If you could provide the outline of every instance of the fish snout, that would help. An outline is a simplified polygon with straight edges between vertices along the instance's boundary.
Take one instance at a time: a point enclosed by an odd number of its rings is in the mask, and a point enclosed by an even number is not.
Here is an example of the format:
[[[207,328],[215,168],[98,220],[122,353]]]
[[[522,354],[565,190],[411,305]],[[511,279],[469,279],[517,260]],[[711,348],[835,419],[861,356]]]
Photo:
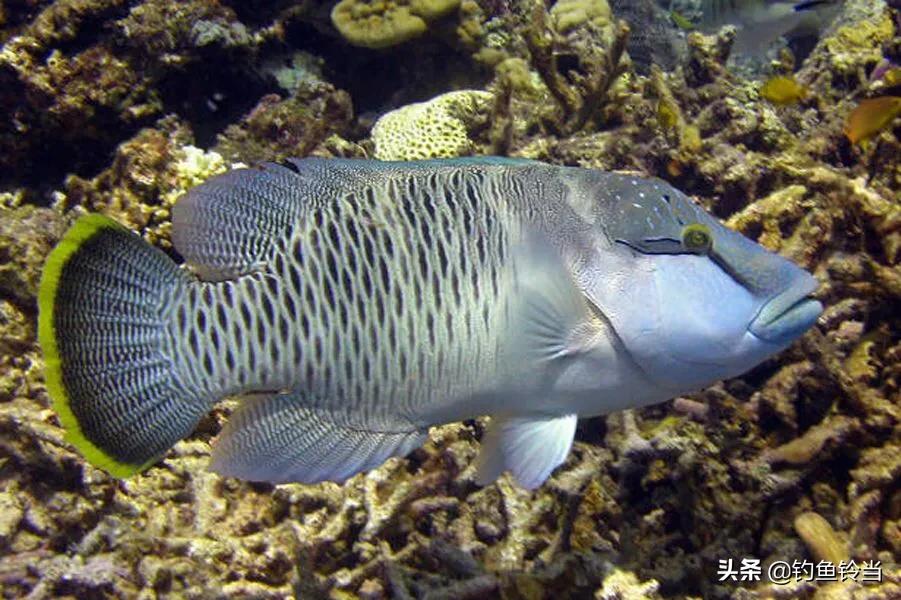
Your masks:
[[[762,307],[747,329],[754,335],[767,342],[781,345],[789,343],[801,335],[814,324],[823,310],[822,303],[810,296],[818,288],[819,282],[807,272],[803,272],[803,277],[799,277],[789,286],[768,300]]]

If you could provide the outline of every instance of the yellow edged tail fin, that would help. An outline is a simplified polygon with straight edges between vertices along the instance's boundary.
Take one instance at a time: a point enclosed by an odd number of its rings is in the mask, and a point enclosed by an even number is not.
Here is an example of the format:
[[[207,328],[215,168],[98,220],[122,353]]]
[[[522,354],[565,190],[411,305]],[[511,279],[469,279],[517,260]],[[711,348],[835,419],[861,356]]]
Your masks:
[[[160,308],[183,288],[188,278],[169,257],[108,217],[92,213],[77,220],[47,258],[41,279],[38,298],[38,338],[45,357],[45,380],[52,404],[66,430],[66,439],[76,447],[89,462],[117,477],[127,477],[148,467],[176,441],[191,431],[205,409],[184,402],[170,377],[171,363],[163,342],[166,332]]]

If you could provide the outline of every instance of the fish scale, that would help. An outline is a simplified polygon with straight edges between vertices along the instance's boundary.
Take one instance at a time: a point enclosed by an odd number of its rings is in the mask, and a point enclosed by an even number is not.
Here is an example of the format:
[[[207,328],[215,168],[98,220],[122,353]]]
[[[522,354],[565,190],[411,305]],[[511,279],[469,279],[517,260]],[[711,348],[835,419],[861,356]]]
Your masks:
[[[513,227],[503,226],[491,197],[480,195],[475,184],[460,179],[431,176],[422,184],[417,177],[392,178],[384,191],[370,186],[313,209],[297,226],[264,267],[235,281],[211,282],[189,290],[170,325],[172,339],[184,341],[174,354],[183,357],[179,368],[188,380],[205,382],[204,394],[216,396],[252,391],[307,389],[347,422],[357,427],[374,421],[387,426],[399,420],[422,424],[424,408],[431,408],[436,397],[455,397],[455,390],[477,387],[490,373],[497,373],[495,332],[503,330],[502,311],[498,310],[506,249]],[[241,313],[251,318],[243,323]]]

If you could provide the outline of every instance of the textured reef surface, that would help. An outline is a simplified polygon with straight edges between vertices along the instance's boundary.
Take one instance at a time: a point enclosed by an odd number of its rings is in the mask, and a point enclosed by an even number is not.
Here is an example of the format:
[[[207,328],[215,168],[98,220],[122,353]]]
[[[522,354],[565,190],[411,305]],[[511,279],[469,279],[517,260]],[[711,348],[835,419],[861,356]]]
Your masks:
[[[659,9],[642,12],[635,1],[627,25],[605,0],[343,0],[338,4],[307,0],[0,0],[0,594],[5,597],[489,598],[899,598],[901,588],[901,132],[897,109],[899,90],[901,2],[849,0],[803,60],[787,47],[753,68],[729,60],[734,29],[708,34],[661,25]],[[660,176],[691,195],[732,227],[813,271],[823,285],[817,294],[827,308],[817,325],[793,347],[744,376],[662,405],[582,422],[571,457],[541,489],[526,493],[505,478],[483,489],[475,485],[473,464],[485,423],[480,420],[436,428],[424,449],[339,484],[258,486],[207,473],[209,446],[234,403],[226,400],[194,433],[145,474],[120,482],[89,466],[66,444],[44,387],[35,331],[37,282],[44,257],[74,217],[86,210],[110,214],[169,252],[169,208],[183,190],[235,164],[307,155],[407,159],[470,154],[497,154]],[[719,581],[720,559],[774,561],[881,561],[882,582]]]

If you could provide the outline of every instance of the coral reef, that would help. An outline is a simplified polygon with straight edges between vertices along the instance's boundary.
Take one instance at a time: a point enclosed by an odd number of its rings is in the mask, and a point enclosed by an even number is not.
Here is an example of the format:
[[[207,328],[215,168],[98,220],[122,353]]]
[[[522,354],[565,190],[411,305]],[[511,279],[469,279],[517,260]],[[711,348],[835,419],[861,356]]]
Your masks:
[[[117,0],[64,0],[46,5],[36,17],[5,42],[0,54],[0,109],[4,116],[0,123],[0,170],[7,174],[19,173],[30,183],[49,173],[55,175],[44,155],[48,147],[73,154],[70,168],[90,170],[99,166],[89,158],[111,150],[123,140],[122,131],[131,135],[172,109],[176,93],[180,102],[205,103],[204,91],[192,98],[190,78],[210,53],[223,53],[231,62],[230,74],[239,71],[241,62],[248,59],[259,40],[249,34],[230,9],[218,3],[201,0],[174,3],[157,0],[131,4]]]
[[[895,117],[862,144],[846,136],[847,118],[864,100],[899,94],[877,71],[900,61],[898,2],[845,0],[841,16],[802,63],[785,57],[753,79],[728,64],[735,30],[689,34],[661,67],[636,65],[627,41],[641,32],[639,50],[647,48],[659,14],[612,12],[605,0],[462,0],[442,19],[427,18],[429,33],[396,49],[353,48],[328,19],[333,3],[192,1],[38,0],[0,3],[0,445],[0,596],[53,597],[466,598],[892,598],[901,596],[901,404],[901,203],[901,125]],[[168,209],[182,191],[231,165],[298,155],[409,158],[496,153],[663,177],[690,194],[734,228],[816,273],[825,310],[816,327],[791,348],[743,376],[666,404],[582,422],[570,458],[540,490],[525,492],[506,478],[483,489],[475,484],[474,461],[485,424],[482,419],[435,428],[426,447],[343,484],[269,486],[219,477],[206,471],[210,444],[234,404],[226,400],[159,464],[128,481],[116,481],[85,463],[65,442],[45,391],[35,330],[36,292],[42,260],[73,218],[86,209],[110,214],[170,253]],[[425,55],[469,60],[467,77],[424,67],[387,82],[405,84],[359,111],[359,95],[336,81],[354,81],[355,90],[384,86],[387,70],[359,68],[379,52],[394,60],[412,46]],[[881,564],[882,581],[767,581],[771,564],[824,560]],[[763,80],[790,74],[808,93],[782,106],[760,97]],[[760,560],[760,581],[720,578],[720,560]],[[336,74],[337,55],[346,56],[352,73]]]
[[[565,134],[571,134],[584,128],[600,111],[612,84],[622,72],[621,64],[629,29],[623,21],[613,23],[609,7],[604,0],[567,0],[555,4],[548,15],[538,3],[532,6],[525,30],[525,40],[529,50],[531,63],[560,107],[562,113],[554,128]],[[560,61],[566,56],[577,67],[569,70]]]
[[[350,97],[345,91],[335,89],[330,83],[322,82],[311,85],[296,87],[293,94],[287,98],[274,94],[263,96],[259,102],[240,122],[230,125],[219,135],[216,150],[232,160],[254,163],[266,160],[281,160],[288,157],[310,155],[331,136],[339,136],[349,128],[353,113]]]
[[[489,92],[474,90],[465,90],[446,93],[427,102],[409,105],[382,115],[373,127],[371,135],[374,146],[374,157],[383,160],[419,160],[433,158],[442,158],[469,155],[474,150],[469,131],[485,125],[492,96]]]

